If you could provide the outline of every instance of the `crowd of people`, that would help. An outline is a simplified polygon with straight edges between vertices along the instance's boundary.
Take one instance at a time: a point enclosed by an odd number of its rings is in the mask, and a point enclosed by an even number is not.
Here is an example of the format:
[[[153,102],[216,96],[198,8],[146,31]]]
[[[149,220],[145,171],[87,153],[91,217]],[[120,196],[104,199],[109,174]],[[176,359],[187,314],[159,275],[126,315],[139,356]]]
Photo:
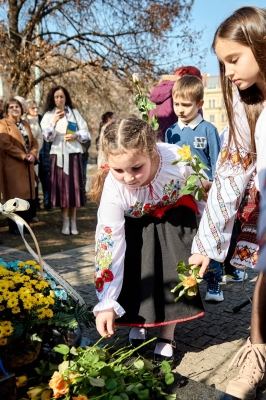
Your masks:
[[[260,271],[253,297],[250,338],[239,353],[237,363],[242,365],[239,375],[228,383],[227,393],[244,400],[255,399],[257,387],[265,381],[266,326],[263,320],[266,308],[264,263],[258,251],[265,251],[266,234],[265,219],[261,218],[258,239],[256,233],[260,201],[265,204],[266,170],[265,151],[266,99],[266,10],[254,7],[244,7],[237,10],[217,28],[212,46],[219,60],[221,84],[228,117],[228,126],[219,134],[214,125],[204,120],[204,89],[200,71],[194,66],[179,67],[173,74],[162,77],[150,96],[157,106],[149,115],[158,115],[159,129],[157,134],[148,123],[133,115],[120,119],[111,110],[102,115],[96,144],[98,149],[98,168],[91,180],[89,198],[99,204],[95,241],[95,286],[99,301],[94,308],[98,332],[103,336],[114,335],[116,325],[130,326],[128,341],[135,347],[147,340],[147,328],[159,327],[154,350],[154,361],[171,360],[174,354],[174,331],[177,324],[204,316],[204,306],[199,291],[192,299],[182,296],[177,303],[171,290],[176,284],[176,262],[182,260],[200,269],[199,275],[208,282],[205,301],[221,302],[224,298],[220,285],[223,269],[230,268],[230,281],[237,282],[247,278],[247,273],[238,268],[256,267],[257,261]],[[54,86],[47,94],[44,117],[39,116],[36,102],[31,99],[11,98],[4,102],[0,98],[0,134],[1,190],[4,199],[19,197],[28,201],[32,207],[22,216],[27,222],[36,217],[36,209],[39,205],[36,178],[42,181],[45,208],[61,207],[63,223],[62,235],[78,234],[76,223],[76,208],[85,205],[84,173],[87,159],[82,156],[91,138],[85,120],[73,106],[68,90],[61,86]],[[200,200],[192,195],[180,194],[193,170],[191,166],[181,161],[177,150],[183,145],[190,146],[191,153],[198,157],[209,169],[201,171],[207,196]],[[16,234],[17,228],[10,221],[9,231]],[[201,185],[197,179],[194,186]]]
[[[2,97],[0,104],[2,110],[0,124],[0,190],[3,202],[16,197],[29,201],[30,208],[26,211],[17,212],[27,223],[39,221],[35,211],[40,210],[40,204],[38,187],[40,181],[42,185],[44,208],[49,211],[54,207],[60,207],[62,214],[62,235],[77,235],[76,212],[77,207],[84,206],[86,201],[84,167],[87,163],[87,159],[82,157],[88,150],[91,138],[86,121],[74,107],[67,89],[61,86],[53,86],[47,95],[43,117],[38,114],[38,105],[34,99],[25,99],[20,96],[11,97],[4,102]],[[8,219],[10,234],[21,235],[14,221]],[[24,233],[28,233],[28,229],[24,226]]]

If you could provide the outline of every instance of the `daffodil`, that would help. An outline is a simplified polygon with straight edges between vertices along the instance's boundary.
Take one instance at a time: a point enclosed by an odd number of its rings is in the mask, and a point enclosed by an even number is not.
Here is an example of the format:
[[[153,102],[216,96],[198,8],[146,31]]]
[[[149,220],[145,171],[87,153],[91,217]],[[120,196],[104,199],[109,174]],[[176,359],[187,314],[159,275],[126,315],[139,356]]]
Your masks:
[[[190,149],[190,145],[183,145],[181,149],[177,150],[177,153],[181,156],[181,160],[184,161],[191,161],[192,157],[192,154]]]

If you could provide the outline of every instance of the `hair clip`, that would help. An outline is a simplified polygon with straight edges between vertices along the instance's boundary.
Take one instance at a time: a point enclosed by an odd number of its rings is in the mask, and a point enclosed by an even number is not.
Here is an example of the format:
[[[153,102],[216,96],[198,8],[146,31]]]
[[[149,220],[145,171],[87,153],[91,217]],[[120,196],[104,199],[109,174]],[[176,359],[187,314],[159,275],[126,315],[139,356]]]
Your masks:
[[[100,166],[101,169],[105,169],[109,171],[110,169],[110,168],[108,164],[104,164]]]

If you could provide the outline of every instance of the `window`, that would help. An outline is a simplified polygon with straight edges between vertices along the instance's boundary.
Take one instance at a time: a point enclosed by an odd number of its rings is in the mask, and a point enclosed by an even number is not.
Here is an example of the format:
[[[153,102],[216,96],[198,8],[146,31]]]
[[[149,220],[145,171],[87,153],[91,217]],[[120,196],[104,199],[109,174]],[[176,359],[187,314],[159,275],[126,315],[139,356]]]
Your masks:
[[[212,102],[213,101],[209,100],[209,108],[213,107],[212,106]]]
[[[215,108],[215,100],[212,100],[212,107]]]
[[[227,120],[227,118],[225,114],[222,114],[222,122],[226,122]]]
[[[215,122],[215,115],[210,115],[210,122]]]

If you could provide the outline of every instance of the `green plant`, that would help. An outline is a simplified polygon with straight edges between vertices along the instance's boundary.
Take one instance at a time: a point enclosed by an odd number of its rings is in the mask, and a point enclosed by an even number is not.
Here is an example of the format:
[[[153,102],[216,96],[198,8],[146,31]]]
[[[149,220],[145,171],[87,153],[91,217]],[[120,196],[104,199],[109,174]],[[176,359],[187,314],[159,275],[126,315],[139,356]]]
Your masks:
[[[207,181],[207,177],[201,173],[201,170],[208,170],[208,168],[200,159],[198,155],[192,155],[189,145],[183,145],[181,149],[177,150],[177,152],[181,157],[180,159],[173,162],[172,164],[175,165],[180,162],[184,162],[191,167],[194,172],[186,180],[185,185],[182,189],[180,193],[186,195],[194,194],[196,200],[202,200],[206,195],[206,191],[203,185],[203,181]]]
[[[156,104],[143,95],[143,93],[139,85],[140,81],[140,79],[138,73],[134,73],[132,76],[132,80],[135,84],[137,88],[138,93],[135,97],[135,99],[138,109],[140,112],[143,120],[147,121],[153,128],[155,131],[159,129],[158,119],[157,115],[153,115],[152,119],[149,118],[149,111],[155,109],[156,109]]]
[[[40,400],[42,391],[49,389],[53,390],[52,396],[61,400],[77,399],[78,400],[94,400],[98,399],[113,400],[131,400],[140,399],[163,398],[169,400],[175,399],[177,395],[170,395],[165,392],[165,386],[173,383],[174,379],[169,362],[163,361],[160,369],[149,361],[140,356],[133,360],[132,355],[137,350],[127,346],[115,351],[113,347],[106,346],[102,348],[98,346],[99,342],[93,346],[85,349],[80,348],[74,349],[64,345],[59,345],[53,349],[63,355],[64,361],[58,366],[58,370],[54,372],[52,377],[47,386],[39,384],[39,394],[35,400]]]

